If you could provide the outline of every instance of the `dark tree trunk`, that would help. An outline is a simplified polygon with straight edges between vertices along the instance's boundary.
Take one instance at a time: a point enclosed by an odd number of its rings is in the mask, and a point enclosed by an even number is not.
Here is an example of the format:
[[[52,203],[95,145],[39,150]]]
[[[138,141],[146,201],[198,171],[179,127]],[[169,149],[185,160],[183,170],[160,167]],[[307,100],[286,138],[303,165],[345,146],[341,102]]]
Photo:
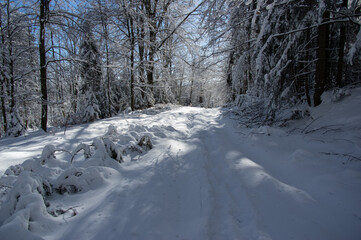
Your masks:
[[[134,29],[133,20],[129,15],[129,19],[127,23],[128,33],[130,41],[130,92],[131,96],[130,97],[131,103],[130,103],[132,111],[136,110],[135,109],[135,104],[134,85],[134,54],[135,48]]]
[[[329,39],[329,24],[321,24],[318,28],[318,39],[317,37],[318,44],[317,57],[316,68],[316,72],[314,100],[314,106],[318,106],[322,102],[321,100],[321,96],[325,89],[325,85],[329,82],[328,75],[328,57],[327,50]],[[325,11],[323,15],[323,22],[328,21],[330,14],[328,11]]]
[[[140,29],[138,29],[138,42],[139,60],[139,77],[141,85],[141,95],[143,100],[145,97],[145,78],[144,73],[145,69],[144,64],[144,53],[145,49],[144,42],[145,34],[144,23],[144,19],[142,18],[140,18]]]
[[[342,87],[343,70],[344,58],[344,51],[346,39],[346,29],[344,25],[343,24],[340,28],[339,48],[338,56],[337,71],[336,81],[337,87]],[[347,8],[348,2],[348,0],[343,0],[342,7]]]
[[[8,25],[7,30],[8,44],[7,49],[8,47],[8,77],[10,81],[10,87],[9,91],[10,97],[10,111],[13,112],[15,107],[15,89],[14,70],[14,65],[13,46],[13,38],[10,26],[9,26],[11,21],[10,18],[11,13],[10,10],[10,3],[8,0],[7,7],[7,21]]]
[[[5,99],[4,95],[5,95],[4,87],[4,83],[3,80],[0,84],[1,103],[2,112],[3,120],[3,129],[5,133],[7,130],[7,116],[5,104]]]
[[[310,68],[310,62],[312,61],[311,56],[312,58],[312,54],[310,54],[311,50],[313,46],[313,43],[311,43],[311,30],[309,27],[306,31],[306,47],[305,45],[306,51],[306,62],[304,66],[306,72],[308,72]],[[312,104],[310,93],[310,88],[311,78],[310,74],[307,74],[305,77],[304,82],[305,94],[306,100],[308,105],[311,106]],[[311,11],[314,4],[314,0],[308,0],[306,3],[308,7],[307,11]],[[310,23],[306,26],[310,27],[311,23]]]
[[[149,37],[150,43],[148,60],[147,77],[147,82],[151,89],[151,92],[153,92],[154,76],[154,59],[155,49],[156,33],[152,27],[156,25],[151,24],[151,28],[149,31]]]
[[[5,100],[5,94],[6,96],[5,88],[6,76],[4,71],[4,67],[6,63],[5,58],[5,56],[3,55],[2,58],[2,63],[1,78],[0,87],[1,105],[3,121],[3,129],[5,133],[7,130],[7,116]],[[1,38],[2,46],[6,45],[5,44],[5,38],[4,33],[2,30]],[[2,29],[2,21],[1,10],[0,13],[0,29]],[[3,51],[2,54],[5,54],[4,53]]]
[[[12,49],[12,45],[10,40],[9,53],[9,58],[10,56],[9,65],[10,85],[10,107],[11,111],[13,111],[15,107],[15,87],[14,70],[14,63]]]
[[[153,99],[154,93],[154,71],[155,67],[154,66],[154,61],[155,47],[154,44],[156,43],[151,41],[155,41],[155,33],[154,31],[150,31],[150,47],[148,55],[148,59],[146,71],[147,75],[147,82],[149,91],[145,94],[148,94],[147,98],[147,100],[148,98],[147,107],[152,107],[153,105],[153,103],[149,100]]]
[[[157,6],[158,0],[154,0],[154,6],[152,6],[152,1],[150,0],[144,0],[144,5],[146,12],[148,20],[149,27],[148,32],[149,30],[149,44],[148,61],[146,67],[147,82],[149,90],[150,91],[146,93],[151,95],[147,96],[148,100],[147,104],[148,106],[146,107],[152,107],[152,103],[148,101],[153,98],[153,94],[154,74],[154,57],[156,49],[156,42],[157,26],[155,17],[156,13]]]
[[[45,131],[47,131],[48,109],[47,98],[47,71],[46,60],[45,37],[45,29],[47,10],[48,5],[50,1],[48,0],[40,0],[40,16],[39,21],[40,25],[39,34],[39,46],[40,68],[40,73],[41,95],[41,106],[42,104],[41,113],[41,128]]]
[[[245,88],[244,93],[248,92],[247,91],[251,86],[251,84],[253,84],[252,65],[252,53],[251,49],[252,45],[251,43],[252,35],[252,31],[251,27],[252,23],[252,19],[249,19],[247,28],[248,36],[247,51],[248,49],[247,64],[248,64],[247,69],[248,72],[246,81],[245,82]],[[252,4],[251,9],[251,11],[255,11],[256,7],[256,3],[255,0]]]
[[[310,52],[309,54],[311,47],[311,42],[310,44],[311,38],[311,31],[312,30],[308,29],[306,31],[306,43],[307,41],[306,49],[306,68],[306,72],[309,68],[307,65],[309,64],[308,61],[310,61]],[[310,77],[308,73],[304,81],[305,93],[306,99],[309,106],[311,106],[310,90],[309,91],[310,87],[309,88],[310,79],[309,79]]]

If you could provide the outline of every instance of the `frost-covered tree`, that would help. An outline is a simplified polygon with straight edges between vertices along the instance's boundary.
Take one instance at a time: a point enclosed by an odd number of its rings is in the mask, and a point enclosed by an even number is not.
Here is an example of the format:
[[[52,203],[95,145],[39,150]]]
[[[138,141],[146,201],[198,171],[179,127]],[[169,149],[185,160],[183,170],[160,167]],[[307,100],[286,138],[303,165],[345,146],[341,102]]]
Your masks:
[[[89,90],[88,91],[84,93],[85,98],[84,101],[81,101],[81,107],[80,107],[82,110],[81,114],[81,118],[82,122],[91,122],[100,118],[101,114],[101,109],[100,111],[99,105],[100,105],[93,91]]]
[[[19,115],[18,112],[13,110],[14,111],[10,113],[10,117],[7,130],[7,135],[9,136],[13,136],[15,137],[23,135],[26,131],[26,129],[22,122],[22,120]]]
[[[82,92],[84,96],[85,101],[81,103],[79,111],[82,116],[82,121],[85,122],[92,121],[96,119],[104,117],[104,106],[102,105],[104,97],[103,92],[104,92],[101,87],[102,79],[102,74],[100,62],[100,55],[95,40],[93,36],[92,30],[89,22],[86,20],[83,26],[84,32],[83,42],[80,47],[80,51],[81,67],[80,74],[82,81]]]
[[[29,78],[32,74],[33,67],[31,62],[27,61],[31,57],[33,44],[27,40],[31,40],[31,35],[28,30],[28,26],[30,23],[27,13],[17,6],[15,2],[8,0],[1,4],[0,15],[0,36],[1,40],[0,55],[0,87],[2,124],[2,128],[0,131],[0,136],[2,132],[9,136],[18,136],[23,134],[26,130],[26,126],[23,122],[22,118],[19,114],[27,110],[27,106],[23,103],[28,100],[27,97],[29,94],[24,87],[29,83]]]
[[[49,17],[49,8],[50,0],[40,0],[39,4],[40,8],[39,15],[39,59],[40,67],[39,65],[40,73],[40,77],[41,99],[41,128],[45,131],[47,131],[48,113],[48,97],[47,76],[47,72],[46,49],[46,25],[48,21]]]
[[[263,119],[271,122],[277,118],[276,111],[304,102],[312,106],[320,105],[322,92],[333,87],[343,85],[352,78],[344,77],[348,73],[342,71],[343,67],[350,68],[350,64],[345,62],[343,52],[348,52],[354,41],[360,24],[358,19],[360,6],[359,1],[353,1],[349,5],[346,1],[308,0],[295,1],[291,0],[255,1],[222,1],[214,0],[207,3],[204,16],[206,26],[213,30],[208,33],[213,44],[221,48],[219,52],[228,53],[228,66],[226,70],[227,81],[231,89],[231,98],[239,104],[250,97],[259,104],[258,110],[262,113]],[[353,65],[353,70],[360,69],[360,65]],[[343,29],[346,25],[349,31],[346,35]]]

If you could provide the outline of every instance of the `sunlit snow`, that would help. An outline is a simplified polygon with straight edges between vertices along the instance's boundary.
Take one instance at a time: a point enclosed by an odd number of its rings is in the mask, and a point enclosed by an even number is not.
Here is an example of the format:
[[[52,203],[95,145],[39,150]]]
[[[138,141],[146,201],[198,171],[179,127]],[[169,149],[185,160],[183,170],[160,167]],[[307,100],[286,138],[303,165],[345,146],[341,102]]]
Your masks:
[[[298,120],[283,129],[273,127],[241,128],[226,109],[209,109],[168,106],[164,111],[150,110],[123,115],[85,125],[71,127],[64,133],[64,129],[54,129],[51,134],[30,133],[25,137],[0,139],[0,170],[3,176],[0,180],[1,191],[0,214],[0,239],[200,239],[300,239],[361,239],[361,166],[360,111],[356,111],[360,105],[361,89],[354,89],[351,95],[334,104],[330,101],[310,110],[313,119]],[[136,145],[143,135],[152,140],[152,149]],[[122,154],[122,162],[119,156],[112,158],[114,152]],[[86,151],[84,146],[90,146],[93,152]],[[48,193],[49,188],[57,189]],[[7,169],[11,165],[22,164]]]

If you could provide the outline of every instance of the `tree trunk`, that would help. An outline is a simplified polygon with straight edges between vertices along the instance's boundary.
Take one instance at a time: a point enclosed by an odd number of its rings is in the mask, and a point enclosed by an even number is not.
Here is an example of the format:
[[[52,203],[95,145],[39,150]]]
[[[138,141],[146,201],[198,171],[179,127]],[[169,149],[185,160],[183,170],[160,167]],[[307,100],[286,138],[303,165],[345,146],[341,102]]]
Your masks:
[[[153,90],[154,80],[154,71],[155,67],[154,58],[156,50],[156,40],[158,28],[157,27],[157,22],[156,15],[158,0],[154,0],[154,4],[153,5],[151,0],[144,0],[144,5],[148,19],[147,19],[149,26],[149,44],[148,61],[146,66],[147,82],[149,90],[147,93],[148,94],[147,98],[148,100],[147,104],[148,106],[146,107],[152,107],[153,103],[149,101],[149,100],[153,99],[154,93],[153,94],[154,88]]]
[[[41,95],[41,106],[42,104],[41,113],[41,128],[45,131],[47,131],[48,109],[47,98],[47,71],[46,60],[45,37],[45,27],[47,11],[48,3],[51,1],[47,0],[40,0],[40,16],[39,21],[40,25],[39,34],[39,46],[40,68],[40,73]]]
[[[342,87],[343,68],[344,58],[344,51],[346,39],[346,29],[344,25],[343,24],[340,28],[339,48],[338,56],[337,71],[336,81],[337,87]],[[348,2],[347,0],[343,0],[342,7],[347,8]]]
[[[10,39],[9,48],[9,55],[10,59],[9,62],[9,66],[10,84],[10,108],[12,112],[15,107],[15,87],[14,70],[14,63],[12,49],[12,42]]]
[[[153,89],[152,89],[154,82],[154,59],[155,49],[156,33],[154,29],[153,28],[154,24],[151,24],[151,26],[149,32],[149,40],[150,40],[148,65],[147,72],[147,82],[150,86],[151,88],[151,92],[153,92]]]
[[[106,56],[106,72],[107,90],[107,95],[108,103],[107,101],[108,109],[108,117],[111,117],[112,115],[112,109],[111,111],[112,105],[112,94],[111,85],[110,70],[109,66],[110,64],[109,53],[108,38],[108,34],[106,29],[104,33],[106,37],[105,38]]]
[[[8,0],[7,5],[7,29],[8,47],[7,45],[8,51],[8,75],[7,77],[10,81],[9,91],[10,99],[10,111],[12,112],[14,111],[15,103],[15,89],[14,70],[14,65],[13,46],[13,39],[12,32],[10,27],[11,23],[10,16],[11,15],[10,8],[10,3]]]
[[[104,117],[110,117],[112,114],[112,108],[111,89],[110,66],[109,47],[109,43],[108,22],[108,18],[103,10],[102,5],[104,4],[100,1],[98,1],[99,13],[100,13],[101,23],[103,30],[104,41],[105,47],[105,53],[106,67],[105,65],[106,73],[106,106],[105,106],[107,109],[104,114]],[[105,11],[107,11],[107,8],[105,8]]]
[[[318,28],[318,36],[317,40],[318,42],[317,59],[318,57],[316,64],[316,73],[314,99],[314,106],[318,106],[322,102],[321,100],[321,96],[325,89],[326,82],[327,84],[328,82],[328,59],[327,48],[329,40],[329,24],[321,24]],[[330,14],[328,11],[325,11],[323,15],[323,22],[328,21]]]
[[[189,102],[189,103],[187,104],[192,105],[193,91],[194,84],[195,72],[195,63],[193,60],[192,67],[191,83],[190,89]]]
[[[311,40],[311,29],[309,28],[306,31],[306,47],[305,45],[306,51],[306,62],[303,67],[304,67],[306,72],[309,71],[309,61],[311,61],[311,57],[310,52],[312,47]],[[311,106],[312,104],[310,93],[310,82],[311,76],[312,75],[308,74],[305,77],[304,82],[305,94],[306,100],[308,105]],[[308,11],[311,11],[314,3],[313,0],[310,0],[305,3],[308,5]],[[310,27],[310,23],[306,26],[309,27]]]
[[[178,104],[181,104],[182,88],[183,86],[183,73],[182,74],[179,86],[179,91],[178,100]],[[183,71],[182,72],[184,72],[184,68]]]
[[[133,19],[129,16],[128,15],[129,19],[127,23],[128,33],[130,41],[130,87],[131,101],[130,106],[131,104],[131,110],[134,111],[135,109],[135,103],[134,84],[134,59],[135,41]]]
[[[7,116],[5,100],[5,94],[6,96],[5,88],[6,76],[4,71],[4,67],[6,63],[5,58],[5,49],[2,50],[4,51],[1,51],[2,55],[2,60],[1,65],[2,63],[1,69],[2,67],[1,74],[0,91],[1,101],[1,105],[3,121],[3,129],[5,133],[7,130]],[[4,48],[5,45],[5,38],[4,33],[2,30],[1,39],[2,44],[1,48]],[[0,13],[0,29],[2,29],[2,21],[1,10]]]
[[[139,77],[141,85],[141,95],[143,100],[145,97],[145,84],[144,69],[145,71],[144,62],[144,52],[145,48],[144,43],[145,33],[144,24],[144,20],[141,16],[140,21],[140,29],[138,29],[138,42],[139,60]]]
[[[226,80],[227,86],[228,87],[230,92],[232,96],[232,100],[234,101],[235,100],[234,95],[235,97],[234,91],[232,87],[232,81],[233,83],[232,74],[232,68],[234,64],[234,51],[231,51],[228,57],[227,70],[227,76]]]
[[[308,29],[306,31],[306,44],[307,42],[306,49],[306,61],[308,61],[305,64],[306,72],[309,68],[306,66],[309,64],[308,62],[310,59],[310,53],[309,53],[311,46],[311,42],[310,44],[311,38],[311,31],[312,30]],[[308,73],[304,80],[305,94],[308,105],[311,106],[312,103],[311,102],[309,87],[310,80],[309,79],[310,77]]]
[[[3,119],[3,129],[5,133],[7,130],[7,114],[5,104],[5,99],[4,95],[5,95],[4,87],[4,83],[5,82],[1,81],[0,86],[1,102],[2,113]]]

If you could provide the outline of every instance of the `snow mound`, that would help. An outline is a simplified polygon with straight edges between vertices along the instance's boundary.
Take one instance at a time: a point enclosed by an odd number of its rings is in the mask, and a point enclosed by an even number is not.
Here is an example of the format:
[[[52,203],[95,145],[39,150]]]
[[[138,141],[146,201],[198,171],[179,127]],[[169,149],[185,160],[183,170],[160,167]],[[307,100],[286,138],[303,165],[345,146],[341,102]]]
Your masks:
[[[119,131],[117,125],[111,123],[103,136],[94,137],[90,142],[82,142],[76,145],[72,150],[59,148],[54,144],[45,145],[39,157],[27,160],[20,164],[9,167],[0,179],[0,236],[6,236],[10,239],[40,239],[37,234],[51,231],[58,227],[58,218],[71,218],[82,213],[75,207],[66,208],[53,203],[55,199],[61,199],[69,195],[82,194],[104,188],[108,183],[109,178],[120,174],[122,162],[138,160],[141,155],[154,148],[154,142],[165,137],[176,130],[171,126],[145,126],[137,124],[132,124],[124,131]],[[175,108],[175,106],[164,105],[145,111],[149,114]]]
[[[39,239],[35,234],[54,229],[59,216],[75,217],[78,213],[77,208],[66,209],[58,208],[52,204],[52,200],[63,196],[82,193],[101,188],[107,185],[107,180],[110,176],[119,174],[124,158],[131,160],[153,148],[153,138],[165,137],[167,128],[151,127],[145,127],[132,124],[126,133],[119,133],[115,125],[109,125],[108,130],[103,136],[95,137],[91,143],[80,143],[71,151],[59,148],[52,144],[45,145],[39,158],[27,160],[21,164],[9,167],[0,179],[0,236],[7,236],[11,239],[27,239],[31,237]]]
[[[26,239],[23,237],[15,235],[17,231],[23,232],[30,231],[35,233],[43,230],[44,229],[52,229],[52,223],[54,222],[48,213],[46,208],[45,199],[50,193],[51,189],[50,183],[38,175],[35,174],[28,171],[23,171],[17,178],[16,182],[7,195],[6,200],[2,205],[0,212],[0,234],[2,236],[11,236],[16,237],[13,239]],[[17,229],[15,232],[11,232],[15,229]]]
[[[301,161],[307,159],[307,160],[312,159],[316,158],[315,157],[313,153],[312,155],[312,153],[302,149],[297,149],[297,150],[293,152],[290,158],[292,162],[293,161],[296,162]]]

